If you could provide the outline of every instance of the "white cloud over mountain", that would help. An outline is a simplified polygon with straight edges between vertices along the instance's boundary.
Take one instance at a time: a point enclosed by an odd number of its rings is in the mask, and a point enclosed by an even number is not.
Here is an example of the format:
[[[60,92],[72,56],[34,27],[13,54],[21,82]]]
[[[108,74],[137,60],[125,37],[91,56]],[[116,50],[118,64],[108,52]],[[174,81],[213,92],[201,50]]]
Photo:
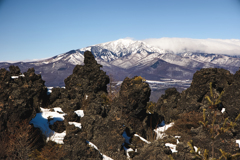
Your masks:
[[[157,39],[147,39],[143,40],[143,41],[152,46],[158,47],[165,50],[171,51],[175,53],[181,53],[185,51],[192,52],[212,53],[217,54],[219,54],[240,55],[240,40],[238,39],[200,39],[182,38],[161,38]]]

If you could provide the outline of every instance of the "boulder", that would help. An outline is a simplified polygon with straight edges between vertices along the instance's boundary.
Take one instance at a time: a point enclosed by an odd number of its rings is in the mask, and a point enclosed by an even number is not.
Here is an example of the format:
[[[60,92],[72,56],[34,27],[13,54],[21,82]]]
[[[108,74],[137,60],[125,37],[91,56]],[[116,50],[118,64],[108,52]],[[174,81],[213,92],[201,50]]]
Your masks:
[[[233,83],[234,79],[233,75],[228,71],[224,69],[214,68],[206,68],[199,71],[198,71],[194,74],[191,86],[187,89],[181,93],[181,97],[177,105],[179,113],[194,111],[201,111],[200,109],[204,104],[208,104],[207,100],[205,98],[206,94],[210,96],[210,82],[212,83],[213,93],[214,91],[216,95],[220,95],[222,91],[229,87],[232,83]]]
[[[228,115],[231,120],[235,120],[235,119],[240,113],[240,106],[239,108],[240,100],[240,71],[237,71],[234,76],[234,81],[229,87],[224,90],[224,93],[222,97],[222,102],[223,106],[226,110],[227,115]]]
[[[131,132],[134,132],[139,134],[145,138],[147,137],[146,133],[147,125],[143,120],[147,118],[148,114],[146,111],[147,101],[148,103],[151,91],[151,90],[148,83],[145,82],[143,78],[139,76],[140,77],[134,77],[131,79],[127,77],[128,78],[125,78],[121,86],[119,93],[119,97],[115,98],[114,103],[113,101],[111,113],[115,113],[117,117],[123,119],[126,126],[127,127],[129,128]]]
[[[164,117],[165,123],[169,123],[178,118],[177,115],[178,111],[177,110],[177,104],[180,98],[180,93],[175,89],[177,88],[170,88],[166,90],[165,89],[165,94],[160,97],[156,105],[155,112],[156,112],[160,115]]]

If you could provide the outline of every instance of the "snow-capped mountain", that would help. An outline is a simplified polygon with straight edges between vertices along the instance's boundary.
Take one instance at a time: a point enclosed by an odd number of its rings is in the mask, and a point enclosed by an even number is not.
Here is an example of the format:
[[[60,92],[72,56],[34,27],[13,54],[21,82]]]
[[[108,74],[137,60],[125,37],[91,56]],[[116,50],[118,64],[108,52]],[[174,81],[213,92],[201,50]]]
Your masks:
[[[79,51],[81,53],[85,52],[86,50],[90,50],[94,55],[96,57],[99,59],[110,62],[111,61],[116,60],[122,57],[126,57],[137,54],[140,54],[140,56],[145,56],[149,53],[162,53],[165,51],[163,50],[158,48],[152,47],[146,44],[145,42],[141,41],[136,41],[129,39],[121,39],[114,41],[100,44],[84,48],[76,51]]]
[[[83,65],[84,59],[83,53],[88,50],[92,52],[98,62],[102,65],[104,70],[109,74],[113,75],[115,80],[123,80],[125,77],[130,76],[140,75],[149,80],[158,80],[162,78],[185,79],[191,79],[194,73],[201,68],[214,67],[229,69],[233,74],[239,69],[240,63],[240,58],[237,56],[231,56],[220,54],[194,52],[184,51],[186,52],[176,54],[170,51],[162,49],[158,47],[149,45],[148,43],[141,41],[137,41],[130,39],[119,39],[119,40],[108,42],[70,51],[66,53],[58,55],[54,57],[39,61],[29,62],[21,62],[15,63],[12,65],[18,65],[23,72],[29,68],[34,67],[36,72],[41,74],[46,83],[47,86],[60,86],[64,85],[63,81],[67,76],[71,74],[75,65]],[[13,64],[8,63],[0,63],[1,68],[6,68]]]

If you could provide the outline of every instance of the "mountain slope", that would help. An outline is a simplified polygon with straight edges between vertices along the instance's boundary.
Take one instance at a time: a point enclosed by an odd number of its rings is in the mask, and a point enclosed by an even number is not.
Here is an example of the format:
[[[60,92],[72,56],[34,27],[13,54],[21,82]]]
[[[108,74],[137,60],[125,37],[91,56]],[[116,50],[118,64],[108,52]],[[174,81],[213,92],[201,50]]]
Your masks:
[[[0,63],[0,68],[7,68],[11,65],[18,65],[23,72],[27,71],[28,68],[35,68],[36,73],[41,74],[46,83],[47,86],[64,86],[64,79],[71,74],[75,65],[83,65],[84,59],[83,55],[86,50],[90,50],[93,54],[98,62],[103,66],[103,70],[112,75],[115,80],[122,80],[127,76],[131,77],[139,74],[149,80],[158,80],[161,78],[188,79],[192,79],[193,73],[202,68],[214,67],[227,69],[234,73],[237,71],[240,64],[240,59],[238,56],[234,56],[206,53],[197,53],[187,52],[175,54],[157,47],[153,47],[141,41],[136,41],[129,39],[120,39],[115,41],[90,46],[80,49],[70,51],[44,60],[31,62],[5,63]]]

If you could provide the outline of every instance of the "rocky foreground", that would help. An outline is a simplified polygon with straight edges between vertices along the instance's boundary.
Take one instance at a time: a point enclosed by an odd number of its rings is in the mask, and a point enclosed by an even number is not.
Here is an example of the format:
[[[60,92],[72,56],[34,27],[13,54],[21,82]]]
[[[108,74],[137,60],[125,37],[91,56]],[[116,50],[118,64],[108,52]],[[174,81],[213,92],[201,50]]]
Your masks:
[[[65,88],[53,88],[51,94],[47,95],[47,89],[40,75],[36,75],[33,68],[22,74],[20,70],[17,66],[13,66],[9,67],[9,71],[5,69],[0,69],[0,159],[103,159],[102,153],[116,160],[123,160],[132,158],[134,160],[156,159],[160,160],[176,159],[174,160],[193,159],[207,159],[212,157],[216,158],[229,159],[237,158],[240,151],[236,140],[240,139],[240,118],[238,115],[240,112],[240,71],[237,71],[233,76],[228,70],[213,68],[202,69],[194,74],[191,86],[186,90],[180,93],[174,88],[167,89],[164,95],[161,96],[156,104],[149,101],[151,90],[149,86],[142,77],[126,78],[123,82],[117,96],[113,97],[112,93],[108,93],[107,86],[109,79],[105,72],[100,69],[102,66],[98,64],[91,53],[87,51],[84,54],[84,65],[77,65],[70,76],[65,79]],[[40,111],[40,107],[45,108],[51,108],[60,107],[64,113],[66,113],[64,121],[58,121],[49,127],[56,132],[62,132],[66,130],[66,135],[63,141],[65,144],[57,144],[50,141],[46,142],[47,137],[37,128],[33,127],[30,122]],[[157,135],[153,130],[158,128],[160,123],[164,121],[167,124],[173,122],[175,124],[165,132],[165,136],[156,140]],[[78,117],[74,111],[80,109],[84,110],[84,117]],[[69,124],[70,120],[72,122],[80,122],[82,127],[81,129]],[[171,148],[165,145],[168,143],[175,144],[177,152],[173,152]],[[127,140],[121,135],[124,133],[131,137],[129,143],[123,143]],[[146,143],[134,135],[138,134],[152,143]],[[88,142],[95,144],[98,148],[97,150],[90,146]],[[132,148],[134,151],[126,153],[125,148]],[[181,138],[176,139],[175,136],[181,136]],[[201,148],[195,150],[193,146]]]

